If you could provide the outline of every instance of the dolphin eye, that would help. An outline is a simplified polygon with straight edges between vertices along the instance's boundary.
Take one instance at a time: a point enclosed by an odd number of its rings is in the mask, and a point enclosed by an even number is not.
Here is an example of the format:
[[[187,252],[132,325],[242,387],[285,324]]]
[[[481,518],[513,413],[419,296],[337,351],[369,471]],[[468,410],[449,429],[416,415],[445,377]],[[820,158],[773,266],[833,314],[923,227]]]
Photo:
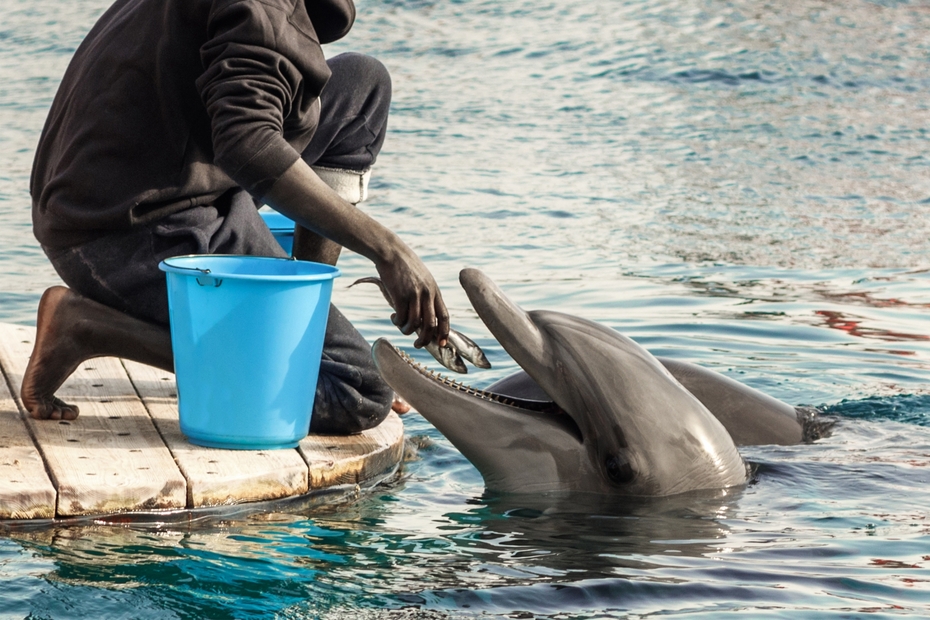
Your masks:
[[[606,458],[605,465],[608,478],[615,484],[625,484],[630,482],[634,478],[635,473],[630,464],[624,459],[616,455],[613,455]]]

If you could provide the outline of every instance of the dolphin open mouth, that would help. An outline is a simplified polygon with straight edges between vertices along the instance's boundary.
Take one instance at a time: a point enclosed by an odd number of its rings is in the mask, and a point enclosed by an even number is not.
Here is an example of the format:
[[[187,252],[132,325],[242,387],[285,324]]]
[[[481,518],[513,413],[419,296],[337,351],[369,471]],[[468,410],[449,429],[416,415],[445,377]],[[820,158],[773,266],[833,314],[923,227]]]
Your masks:
[[[375,343],[375,347],[388,346],[411,368],[425,378],[469,396],[532,412],[561,415],[567,415],[565,411],[552,400],[538,400],[519,397],[473,387],[452,379],[440,373],[429,369],[415,360],[405,352],[395,347],[388,340],[380,339]]]
[[[394,345],[384,338],[380,338],[373,344],[373,355],[382,374],[390,376],[389,384],[409,384],[418,380],[431,384],[434,389],[445,390],[456,397],[470,398],[510,408],[514,411],[551,417],[577,437],[578,441],[582,441],[581,431],[570,416],[553,399],[534,399],[495,390],[493,386],[504,382],[492,383],[492,389],[482,389],[471,386],[428,368]],[[417,397],[408,392],[404,397],[409,399],[416,409]],[[403,381],[399,380],[401,375],[407,375]]]

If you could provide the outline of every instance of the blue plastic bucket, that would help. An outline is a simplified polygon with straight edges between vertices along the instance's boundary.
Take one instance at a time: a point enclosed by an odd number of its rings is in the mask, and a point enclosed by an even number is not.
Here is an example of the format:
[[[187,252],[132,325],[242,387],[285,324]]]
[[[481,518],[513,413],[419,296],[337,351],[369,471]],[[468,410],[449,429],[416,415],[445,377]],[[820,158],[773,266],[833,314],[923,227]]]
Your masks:
[[[222,255],[198,255],[169,258],[158,265],[167,275],[170,327],[178,392],[181,431],[194,443],[202,446],[241,449],[264,449],[294,447],[308,432],[319,370],[333,282],[340,270],[328,265],[287,259]]]
[[[290,256],[293,250],[294,232],[295,222],[282,214],[275,211],[270,211],[264,210],[259,213],[275,239]]]

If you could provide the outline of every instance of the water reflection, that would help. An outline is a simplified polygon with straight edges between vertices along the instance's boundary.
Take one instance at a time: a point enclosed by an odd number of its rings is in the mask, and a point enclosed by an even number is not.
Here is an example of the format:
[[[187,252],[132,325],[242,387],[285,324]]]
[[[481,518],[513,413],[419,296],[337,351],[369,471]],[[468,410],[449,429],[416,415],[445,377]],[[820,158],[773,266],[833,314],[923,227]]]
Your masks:
[[[822,318],[825,327],[842,331],[854,337],[878,339],[886,342],[924,340],[930,340],[930,336],[923,334],[906,333],[892,330],[870,327],[863,325],[867,318],[837,311],[821,310],[815,310],[815,315]],[[915,355],[914,351],[887,351],[895,354],[904,355]]]
[[[691,493],[665,498],[626,498],[581,494],[532,496],[510,495],[485,495],[474,509],[459,513],[446,513],[449,520],[464,527],[479,522],[480,527],[456,539],[461,547],[467,548],[477,557],[494,556],[511,567],[518,566],[553,575],[568,576],[574,579],[590,579],[620,574],[626,570],[641,571],[663,564],[661,558],[666,554],[698,557],[717,550],[729,531],[721,522],[735,509],[742,489],[735,490]]]
[[[479,588],[531,581],[570,581],[622,576],[639,577],[680,557],[700,557],[720,551],[729,530],[721,521],[734,513],[741,491],[686,494],[669,498],[614,498],[581,494],[554,496],[486,496],[469,500],[467,509],[444,514],[441,536],[417,540],[379,527],[387,507],[375,497],[349,506],[315,508],[308,513],[269,512],[235,520],[218,519],[189,526],[133,527],[95,524],[13,532],[10,537],[39,555],[54,559],[54,568],[45,578],[74,585],[85,583],[111,584],[115,587],[142,587],[154,578],[170,583],[183,583],[185,579],[209,580],[223,573],[221,581],[231,584],[254,583],[262,574],[269,579],[294,579],[307,583],[325,573],[324,581],[338,584],[339,576],[392,565],[399,553],[412,553],[422,557],[441,553],[444,569],[429,572],[430,588]]]

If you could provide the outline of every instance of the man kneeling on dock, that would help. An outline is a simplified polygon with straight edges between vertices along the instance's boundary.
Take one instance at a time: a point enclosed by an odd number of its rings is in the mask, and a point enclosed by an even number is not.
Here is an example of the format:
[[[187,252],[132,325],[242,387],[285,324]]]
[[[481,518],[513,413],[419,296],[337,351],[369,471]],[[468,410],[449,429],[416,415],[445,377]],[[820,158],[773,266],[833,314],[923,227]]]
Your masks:
[[[320,46],[345,36],[355,19],[353,0],[117,0],[101,17],[75,53],[52,106],[37,149],[31,183],[35,235],[66,286],[47,289],[39,304],[36,342],[22,385],[22,400],[30,415],[39,419],[75,419],[79,409],[56,398],[55,392],[83,360],[114,355],[173,371],[165,277],[157,266],[163,258],[189,254],[229,254],[286,257],[256,210],[256,200],[270,205],[296,221],[294,257],[335,265],[342,245],[372,260],[397,307],[392,320],[404,334],[418,333],[415,347],[446,340],[450,323],[439,289],[425,265],[398,236],[354,207],[365,195],[368,173],[384,141],[391,89],[390,78],[379,61],[357,54],[343,54],[326,61]],[[390,411],[393,395],[372,364],[369,344],[336,308],[331,306],[310,432],[349,434],[378,425]]]

